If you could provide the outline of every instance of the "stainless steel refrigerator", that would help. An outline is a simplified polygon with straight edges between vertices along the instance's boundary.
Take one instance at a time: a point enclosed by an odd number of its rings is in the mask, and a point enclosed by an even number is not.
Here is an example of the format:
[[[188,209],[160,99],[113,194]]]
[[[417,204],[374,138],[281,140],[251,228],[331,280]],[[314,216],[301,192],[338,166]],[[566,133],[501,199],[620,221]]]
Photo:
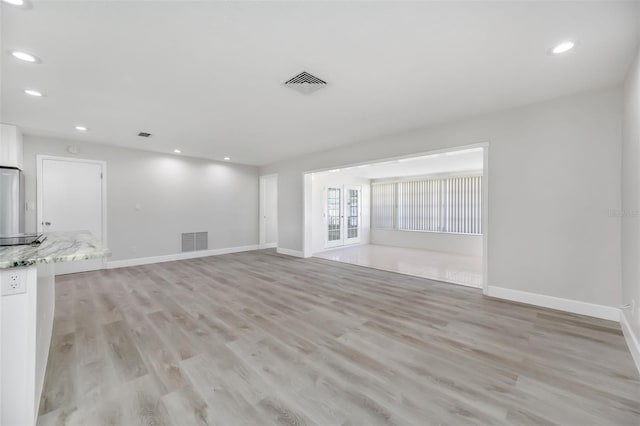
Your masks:
[[[21,170],[14,168],[0,167],[0,237],[14,237],[24,233],[25,212],[24,209],[24,177]]]

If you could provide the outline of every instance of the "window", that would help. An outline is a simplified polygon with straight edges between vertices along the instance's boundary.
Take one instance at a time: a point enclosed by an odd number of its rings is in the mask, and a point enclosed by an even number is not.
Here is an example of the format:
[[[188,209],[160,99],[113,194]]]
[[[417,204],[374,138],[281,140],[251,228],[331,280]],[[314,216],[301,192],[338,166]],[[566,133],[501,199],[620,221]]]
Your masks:
[[[372,228],[383,229],[394,229],[410,231],[445,232],[452,233],[481,234],[482,175],[473,176],[409,180],[396,182],[373,183],[371,188],[372,204],[371,212]]]

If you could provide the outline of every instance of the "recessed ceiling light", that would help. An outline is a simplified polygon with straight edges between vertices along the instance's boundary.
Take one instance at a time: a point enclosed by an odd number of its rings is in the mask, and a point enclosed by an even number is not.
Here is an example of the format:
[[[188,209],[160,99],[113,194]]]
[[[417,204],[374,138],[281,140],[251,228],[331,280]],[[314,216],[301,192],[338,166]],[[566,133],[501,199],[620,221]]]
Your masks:
[[[79,126],[75,126],[75,129],[79,131],[87,131],[88,129],[88,128],[84,126],[78,125]]]
[[[559,44],[554,47],[551,52],[556,55],[557,55],[565,53],[569,51],[575,47],[575,42],[570,41],[566,41]]]
[[[23,61],[33,63],[39,62],[38,58],[33,55],[30,54],[22,51],[12,51],[11,54],[16,58]]]
[[[28,94],[28,95],[37,97],[41,97],[44,95],[40,92],[35,90],[30,89],[26,89],[25,91],[24,89],[24,93]]]
[[[230,161],[232,159],[229,157],[224,157],[225,162],[226,161]]]
[[[172,152],[179,154],[182,152],[180,149],[174,149],[174,151]]]
[[[2,0],[6,3],[16,6],[24,6],[25,4],[24,0]]]

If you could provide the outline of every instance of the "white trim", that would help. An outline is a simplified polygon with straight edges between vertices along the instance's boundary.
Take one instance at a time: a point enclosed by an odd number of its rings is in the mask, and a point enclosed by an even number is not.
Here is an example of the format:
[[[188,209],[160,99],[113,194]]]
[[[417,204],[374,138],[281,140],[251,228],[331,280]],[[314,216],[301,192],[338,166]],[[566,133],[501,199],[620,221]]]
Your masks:
[[[260,244],[259,247],[261,249],[275,248],[277,247],[277,243],[268,243],[266,244]]]
[[[480,144],[483,148],[483,167],[482,190],[482,204],[481,208],[482,220],[482,235],[483,241],[482,264],[482,286],[483,294],[488,294],[489,288],[489,252],[488,248],[489,232],[489,154],[490,142]]]
[[[36,155],[36,188],[37,204],[36,208],[37,224],[37,232],[43,232],[43,219],[42,215],[43,199],[43,160],[52,160],[72,162],[97,164],[101,166],[102,196],[102,216],[101,220],[102,224],[102,234],[101,243],[104,247],[108,247],[107,232],[107,162],[98,160],[84,159],[72,157],[65,157],[45,155]],[[102,260],[102,267],[106,266],[106,261],[104,257]]]
[[[257,250],[261,247],[258,245],[249,245],[236,247],[187,252],[158,256],[110,261],[106,262],[106,268],[110,269],[158,263],[173,261],[190,259],[213,256],[225,254]]]
[[[626,317],[625,311],[621,311],[620,320],[621,328],[626,341],[636,366],[639,373],[640,371],[640,343],[637,336],[634,333]]]
[[[277,253],[295,257],[303,258],[305,257],[303,252],[298,250],[294,250],[283,248],[277,248]]]
[[[492,286],[488,286],[487,296],[502,299],[519,302],[542,307],[608,320],[620,322],[620,310],[615,307],[595,304],[568,299],[505,288]]]

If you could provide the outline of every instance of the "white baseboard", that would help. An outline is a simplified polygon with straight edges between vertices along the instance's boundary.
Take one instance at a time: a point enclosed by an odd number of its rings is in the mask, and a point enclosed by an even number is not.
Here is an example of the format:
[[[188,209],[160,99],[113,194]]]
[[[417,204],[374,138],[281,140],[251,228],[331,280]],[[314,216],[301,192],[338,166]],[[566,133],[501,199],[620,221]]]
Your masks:
[[[637,337],[633,331],[623,310],[621,313],[621,318],[620,322],[623,333],[628,346],[638,371],[640,374],[640,343]]]
[[[294,250],[283,248],[278,247],[277,249],[277,253],[291,256],[296,257],[304,258],[304,254],[302,251]]]
[[[262,244],[260,245],[260,249],[276,248],[277,246],[277,241],[276,243],[272,243]]]
[[[249,245],[245,246],[206,250],[179,253],[167,255],[140,258],[110,261],[106,262],[106,268],[110,269],[166,262],[171,261],[182,260],[234,253],[260,249],[260,245]]]
[[[568,299],[510,289],[501,287],[489,286],[486,295],[492,297],[524,303],[554,309],[613,321],[620,322],[620,310],[615,307],[600,305]]]

